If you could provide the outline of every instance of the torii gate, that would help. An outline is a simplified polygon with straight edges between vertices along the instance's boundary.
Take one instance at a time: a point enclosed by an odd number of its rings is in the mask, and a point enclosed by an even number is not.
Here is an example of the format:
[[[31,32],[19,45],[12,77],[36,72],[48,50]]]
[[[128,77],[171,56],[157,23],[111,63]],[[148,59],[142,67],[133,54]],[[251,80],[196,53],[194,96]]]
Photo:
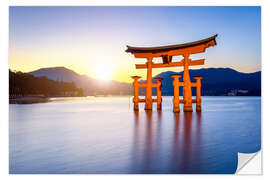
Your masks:
[[[197,83],[191,83],[189,73],[189,66],[200,65],[204,65],[204,59],[194,60],[189,59],[190,54],[193,54],[205,52],[206,48],[216,45],[216,40],[217,35],[214,36],[201,40],[193,42],[181,44],[167,46],[151,47],[135,47],[127,46],[126,52],[129,52],[133,54],[135,58],[147,58],[146,64],[136,64],[136,69],[147,69],[147,78],[146,83],[141,83],[138,81],[140,77],[138,76],[131,76],[134,80],[134,100],[133,98],[134,106],[134,110],[138,110],[138,103],[145,102],[145,110],[152,110],[152,103],[157,101],[158,105],[158,109],[161,109],[161,78],[156,79],[158,83],[156,84],[152,83],[152,68],[162,68],[171,67],[184,66],[183,82],[179,82],[179,78],[182,75],[171,75],[174,79],[173,86],[174,84],[174,97],[173,101],[174,107],[174,112],[180,112],[179,103],[184,103],[184,111],[192,111],[192,102],[196,102],[196,110],[199,111],[201,110],[201,100],[200,93],[201,85],[200,80],[203,77],[195,77]],[[139,99],[138,88],[141,87],[146,87],[145,99]],[[191,87],[193,86],[197,87],[197,96],[196,100],[192,100],[192,94]],[[172,62],[172,56],[178,56],[183,55],[183,59],[179,62]],[[152,87],[157,87],[157,99],[152,99]],[[183,100],[179,100],[179,86],[183,86]],[[153,63],[153,58],[161,57],[164,63]]]

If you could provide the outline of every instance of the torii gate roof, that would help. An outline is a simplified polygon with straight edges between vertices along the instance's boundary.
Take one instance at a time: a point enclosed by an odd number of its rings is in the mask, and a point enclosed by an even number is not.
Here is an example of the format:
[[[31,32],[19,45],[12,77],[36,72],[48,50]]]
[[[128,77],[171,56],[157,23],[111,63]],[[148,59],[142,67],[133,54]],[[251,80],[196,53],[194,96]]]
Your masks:
[[[215,39],[217,36],[217,34],[208,38],[197,41],[181,44],[171,45],[167,46],[149,47],[136,47],[128,46],[127,44],[127,48],[126,52],[129,52],[135,55],[136,54],[147,53],[145,54],[154,53],[165,53],[170,51],[185,50],[190,50],[191,48],[202,47],[202,46],[204,47],[203,49],[207,48],[207,47],[216,45],[216,41]],[[195,52],[193,53],[197,53],[199,52]]]

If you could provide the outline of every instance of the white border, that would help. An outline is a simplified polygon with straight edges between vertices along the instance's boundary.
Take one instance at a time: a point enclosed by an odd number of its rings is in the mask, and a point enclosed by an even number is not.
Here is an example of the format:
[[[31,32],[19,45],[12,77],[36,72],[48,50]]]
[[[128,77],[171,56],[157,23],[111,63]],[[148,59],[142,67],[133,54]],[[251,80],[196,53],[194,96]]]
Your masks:
[[[269,142],[267,136],[269,136],[270,120],[268,113],[270,106],[270,92],[270,84],[268,80],[270,77],[270,73],[269,69],[270,65],[270,59],[269,55],[270,41],[269,37],[270,31],[269,25],[270,19],[270,12],[268,0],[207,0],[203,1],[199,0],[179,0],[45,0],[0,0],[0,20],[1,24],[0,33],[0,55],[1,59],[0,72],[1,83],[2,85],[0,89],[1,105],[0,136],[0,173],[1,179],[5,179],[9,178],[14,179],[37,179],[35,178],[43,179],[54,178],[52,179],[64,178],[68,179],[75,178],[82,178],[87,179],[92,178],[99,179],[110,178],[125,179],[127,178],[132,179],[143,178],[147,179],[152,178],[168,178],[172,179],[187,178],[195,178],[216,179],[217,176],[207,175],[151,175],[150,176],[142,175],[135,176],[129,175],[71,175],[48,175],[8,175],[8,85],[8,40],[8,5],[14,6],[19,5],[32,6],[64,6],[71,5],[75,6],[88,5],[111,5],[115,6],[120,5],[136,5],[143,6],[152,5],[159,6],[157,5],[173,6],[177,5],[182,6],[247,6],[251,5],[254,6],[262,6],[262,98],[263,105],[262,108],[262,131],[265,135],[262,135],[262,148],[269,152]],[[227,179],[230,178],[265,178],[269,179],[269,164],[266,159],[270,159],[268,153],[263,153],[263,176],[221,176],[217,177]]]
[[[96,6],[94,5],[116,6],[121,5],[121,6],[125,5],[132,6],[130,5],[136,6],[134,5],[141,6],[145,6],[149,5],[154,6],[152,5],[159,6],[157,5],[169,6],[167,5],[174,6],[178,5],[183,6],[204,6],[208,5],[213,6],[220,6],[224,5],[228,6],[232,5],[233,6],[261,5],[263,0],[223,0],[180,0],[182,1],[176,0],[139,0],[103,0],[13,0],[8,4],[13,5],[66,5],[73,5],[77,6],[82,5],[91,5]]]

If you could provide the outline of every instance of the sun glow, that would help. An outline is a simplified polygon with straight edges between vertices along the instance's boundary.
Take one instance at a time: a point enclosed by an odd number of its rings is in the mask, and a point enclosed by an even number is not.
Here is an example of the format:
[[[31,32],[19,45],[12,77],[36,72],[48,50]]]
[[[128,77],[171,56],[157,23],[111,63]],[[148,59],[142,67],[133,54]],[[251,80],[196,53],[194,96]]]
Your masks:
[[[98,63],[97,63],[94,70],[96,78],[100,79],[101,80],[108,80],[112,78],[113,68],[110,66],[106,64]]]

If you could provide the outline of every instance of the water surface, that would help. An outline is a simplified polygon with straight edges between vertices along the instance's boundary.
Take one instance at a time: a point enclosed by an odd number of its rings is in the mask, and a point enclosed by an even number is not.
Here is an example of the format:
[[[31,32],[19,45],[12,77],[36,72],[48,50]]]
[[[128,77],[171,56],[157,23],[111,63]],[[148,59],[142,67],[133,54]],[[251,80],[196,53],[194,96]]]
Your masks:
[[[202,97],[202,112],[184,113],[182,111],[178,114],[173,113],[172,97],[163,97],[163,108],[161,112],[156,111],[155,106],[153,111],[147,112],[143,110],[143,103],[140,107],[140,112],[134,113],[131,102],[128,97],[90,97],[86,98],[55,98],[52,102],[39,104],[20,105],[10,104],[9,135],[9,148],[10,174],[27,174],[46,173],[56,174],[71,173],[75,174],[102,173],[203,173],[235,173],[237,166],[237,152],[248,153],[256,152],[261,149],[261,97]]]

